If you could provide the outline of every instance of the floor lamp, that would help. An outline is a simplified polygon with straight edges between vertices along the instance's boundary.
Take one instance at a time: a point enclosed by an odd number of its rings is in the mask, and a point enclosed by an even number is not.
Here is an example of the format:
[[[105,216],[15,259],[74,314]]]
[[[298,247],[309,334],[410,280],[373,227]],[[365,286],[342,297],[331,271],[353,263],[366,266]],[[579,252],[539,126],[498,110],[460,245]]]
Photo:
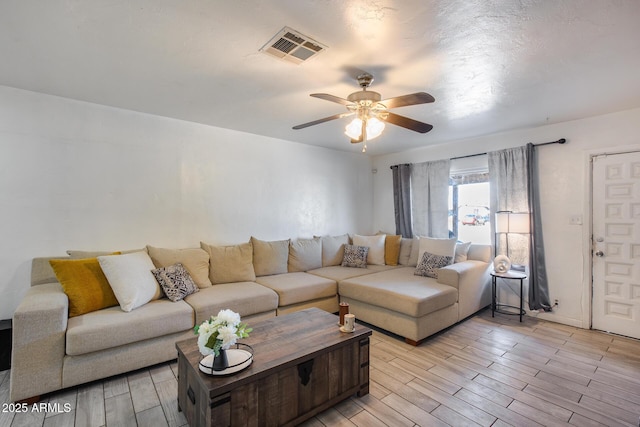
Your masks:
[[[509,258],[509,243],[508,234],[512,233],[517,234],[530,234],[530,213],[514,213],[510,211],[500,211],[495,214],[495,228],[496,238],[495,255],[497,255],[498,245],[499,240],[498,237],[499,234],[506,234],[506,257]],[[524,265],[511,264],[511,269],[520,271],[524,271],[525,269]]]

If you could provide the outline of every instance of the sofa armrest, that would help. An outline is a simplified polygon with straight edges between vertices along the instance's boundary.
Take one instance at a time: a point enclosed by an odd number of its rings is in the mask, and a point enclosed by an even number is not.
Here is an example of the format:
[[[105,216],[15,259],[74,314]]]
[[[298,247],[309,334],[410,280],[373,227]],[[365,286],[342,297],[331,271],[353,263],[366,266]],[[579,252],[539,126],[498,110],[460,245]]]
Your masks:
[[[443,284],[448,285],[460,290],[462,283],[462,287],[466,283],[475,281],[482,276],[487,270],[488,264],[485,262],[473,260],[465,260],[467,261],[460,262],[443,267],[438,270],[438,275],[437,282]]]
[[[10,376],[10,395],[11,401],[23,400],[62,388],[62,374],[63,360],[65,353],[65,339],[68,317],[68,299],[59,283],[49,283],[31,287],[17,308],[13,317],[12,358]]]
[[[447,285],[455,287],[458,291],[459,316],[458,320],[464,319],[477,311],[490,304],[491,300],[490,281],[490,263],[474,260],[468,260],[444,267],[438,270],[438,282]]]

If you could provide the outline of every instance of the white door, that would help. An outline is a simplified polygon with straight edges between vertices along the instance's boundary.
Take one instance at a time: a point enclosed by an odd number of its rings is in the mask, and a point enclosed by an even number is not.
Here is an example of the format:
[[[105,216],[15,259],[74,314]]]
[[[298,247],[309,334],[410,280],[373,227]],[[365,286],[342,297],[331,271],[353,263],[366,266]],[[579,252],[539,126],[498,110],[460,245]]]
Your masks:
[[[593,230],[592,257],[593,277],[592,328],[636,338],[640,338],[640,151],[630,153],[612,154],[593,157],[592,165],[593,191],[592,197],[593,205],[592,226]]]

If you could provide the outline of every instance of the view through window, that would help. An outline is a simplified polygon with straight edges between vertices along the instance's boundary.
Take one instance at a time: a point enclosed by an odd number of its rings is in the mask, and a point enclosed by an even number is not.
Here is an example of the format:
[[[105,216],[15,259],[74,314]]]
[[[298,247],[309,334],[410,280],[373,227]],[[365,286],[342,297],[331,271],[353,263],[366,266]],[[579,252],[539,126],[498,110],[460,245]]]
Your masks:
[[[487,172],[472,175],[452,176],[449,188],[449,230],[450,236],[455,236],[461,241],[482,244],[491,244],[490,225],[490,212],[489,208],[490,198],[488,176]]]

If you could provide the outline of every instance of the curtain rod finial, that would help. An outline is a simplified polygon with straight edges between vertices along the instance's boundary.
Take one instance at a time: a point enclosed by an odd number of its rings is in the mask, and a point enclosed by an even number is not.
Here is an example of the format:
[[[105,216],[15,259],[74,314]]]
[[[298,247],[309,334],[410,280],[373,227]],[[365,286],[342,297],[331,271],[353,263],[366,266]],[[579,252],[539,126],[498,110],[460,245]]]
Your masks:
[[[562,138],[558,140],[559,145],[560,144],[563,144],[567,142],[565,138]]]

